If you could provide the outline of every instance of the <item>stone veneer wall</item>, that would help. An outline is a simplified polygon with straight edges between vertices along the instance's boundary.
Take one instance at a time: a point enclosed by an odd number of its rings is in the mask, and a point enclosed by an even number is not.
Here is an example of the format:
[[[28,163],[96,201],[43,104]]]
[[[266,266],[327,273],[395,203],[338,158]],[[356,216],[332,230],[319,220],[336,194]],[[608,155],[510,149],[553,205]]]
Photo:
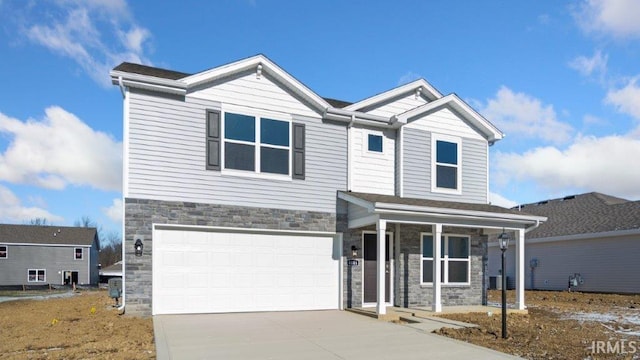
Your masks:
[[[125,284],[126,310],[127,314],[146,316],[151,315],[152,287],[152,261],[153,241],[152,234],[153,224],[171,224],[244,228],[282,230],[317,231],[336,232],[336,214],[332,213],[276,209],[221,205],[186,202],[174,202],[126,198],[125,203],[125,234],[124,238],[125,258]],[[143,256],[137,258],[134,253],[134,239],[136,235],[142,236],[144,245]]]
[[[421,259],[420,232],[431,232],[431,226],[409,225],[402,224],[400,228],[400,250],[394,268],[394,305],[402,307],[415,307],[430,306],[432,302],[432,287],[420,284],[421,277],[420,266]],[[484,269],[486,261],[487,245],[487,237],[479,235],[478,229],[454,228],[444,226],[443,232],[470,236],[471,244],[471,255],[470,286],[442,286],[442,302],[443,306],[462,305],[479,305],[484,303],[486,295]],[[359,266],[348,266],[345,261],[344,272],[344,307],[362,307],[362,250],[359,250]],[[367,230],[375,230],[375,225],[358,229],[346,231],[343,236],[344,242],[343,250],[346,258],[350,258],[351,246],[362,247],[362,231]],[[387,222],[387,232],[394,232],[394,240],[398,241],[395,224]]]

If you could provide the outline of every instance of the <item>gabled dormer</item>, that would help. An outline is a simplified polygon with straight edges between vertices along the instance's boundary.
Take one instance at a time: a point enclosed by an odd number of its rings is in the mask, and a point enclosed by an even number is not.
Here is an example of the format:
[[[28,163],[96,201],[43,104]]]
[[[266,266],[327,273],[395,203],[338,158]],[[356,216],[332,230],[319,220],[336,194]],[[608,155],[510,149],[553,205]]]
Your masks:
[[[355,123],[349,128],[350,162],[349,189],[353,191],[418,198],[488,203],[488,147],[505,135],[455,94],[444,96],[426,81],[421,79],[344,107],[345,111],[351,111],[388,119],[377,123]]]

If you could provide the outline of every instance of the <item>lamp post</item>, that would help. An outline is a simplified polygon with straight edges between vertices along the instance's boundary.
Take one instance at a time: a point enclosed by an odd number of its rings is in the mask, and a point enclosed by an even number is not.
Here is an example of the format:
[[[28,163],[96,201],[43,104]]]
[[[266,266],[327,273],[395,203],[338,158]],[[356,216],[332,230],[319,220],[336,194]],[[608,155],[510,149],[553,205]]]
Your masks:
[[[507,338],[507,327],[506,320],[507,314],[506,291],[506,286],[505,261],[505,253],[508,248],[509,239],[509,235],[504,230],[498,237],[500,247],[502,254],[502,338],[505,339]]]

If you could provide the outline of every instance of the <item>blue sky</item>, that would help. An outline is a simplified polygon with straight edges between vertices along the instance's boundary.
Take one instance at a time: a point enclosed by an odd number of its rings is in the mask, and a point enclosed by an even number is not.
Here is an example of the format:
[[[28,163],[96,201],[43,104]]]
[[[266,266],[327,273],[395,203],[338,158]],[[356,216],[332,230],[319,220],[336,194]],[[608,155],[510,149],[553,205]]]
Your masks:
[[[635,0],[517,1],[265,1],[261,0],[195,1],[56,0],[44,1],[0,0],[0,172],[0,222],[23,223],[40,216],[55,224],[70,225],[84,215],[93,218],[108,232],[121,232],[122,99],[118,88],[109,84],[108,70],[125,60],[186,72],[197,72],[262,52],[321,96],[354,102],[422,76],[444,94],[455,92],[505,132],[508,137],[491,147],[491,201],[504,207],[593,190],[634,200],[640,199],[640,23],[640,2]]]

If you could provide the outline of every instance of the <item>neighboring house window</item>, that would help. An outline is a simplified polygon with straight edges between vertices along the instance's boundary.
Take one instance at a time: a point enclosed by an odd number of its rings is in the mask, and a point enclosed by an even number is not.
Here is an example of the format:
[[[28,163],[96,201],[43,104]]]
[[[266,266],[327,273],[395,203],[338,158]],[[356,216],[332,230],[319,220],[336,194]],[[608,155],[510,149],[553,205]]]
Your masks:
[[[448,235],[441,236],[441,282],[444,284],[468,284],[470,273],[470,240],[468,236]],[[431,234],[422,234],[422,239],[421,243],[422,251],[422,283],[428,284],[433,282],[433,238]]]
[[[432,165],[432,191],[454,192],[459,193],[461,189],[461,172],[460,149],[460,139],[455,137],[438,135],[434,133],[432,144],[432,157],[434,161]]]
[[[4,259],[8,258],[8,246],[4,245],[0,245],[0,259]]]
[[[46,270],[42,269],[29,269],[28,272],[28,282],[46,282]]]
[[[368,134],[367,138],[368,142],[368,146],[367,148],[369,152],[383,153],[383,137],[380,135],[372,134]]]
[[[82,260],[83,258],[83,249],[81,248],[74,248],[74,259],[77,260]]]

